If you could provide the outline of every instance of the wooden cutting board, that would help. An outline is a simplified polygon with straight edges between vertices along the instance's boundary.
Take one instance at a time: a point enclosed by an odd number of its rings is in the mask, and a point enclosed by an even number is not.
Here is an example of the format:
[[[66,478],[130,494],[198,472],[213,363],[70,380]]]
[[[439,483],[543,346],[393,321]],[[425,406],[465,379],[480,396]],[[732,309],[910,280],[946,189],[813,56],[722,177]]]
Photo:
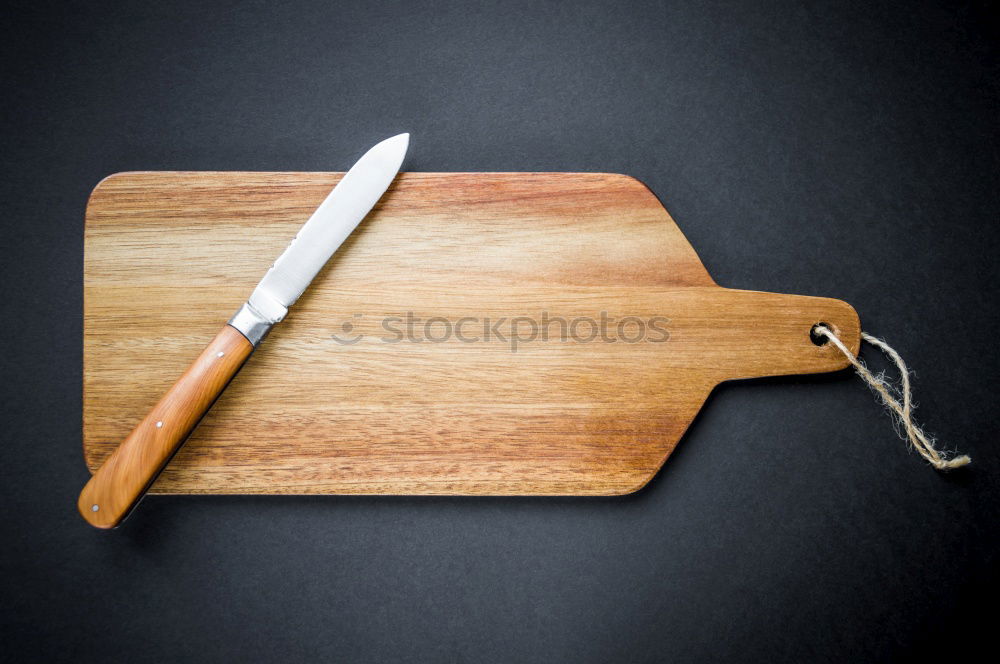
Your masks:
[[[545,173],[404,173],[250,360],[152,487],[152,493],[421,494],[622,494],[638,490],[658,471],[715,385],[729,379],[841,370],[847,362],[835,348],[813,344],[809,331],[818,321],[830,324],[854,352],[859,344],[859,320],[852,307],[838,300],[725,289],[717,286],[657,198],[640,182],[624,175]],[[95,187],[86,212],[84,300],[84,454],[94,471],[212,338],[343,174],[331,173],[139,172],[112,175]]]

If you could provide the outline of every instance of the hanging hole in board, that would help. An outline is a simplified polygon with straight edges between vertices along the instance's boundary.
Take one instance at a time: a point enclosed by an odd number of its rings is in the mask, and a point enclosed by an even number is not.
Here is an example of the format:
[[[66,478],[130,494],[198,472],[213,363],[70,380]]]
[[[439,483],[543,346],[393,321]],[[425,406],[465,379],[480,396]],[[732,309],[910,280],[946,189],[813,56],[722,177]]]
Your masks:
[[[818,328],[825,328],[831,331],[835,331],[833,327],[827,323],[823,322],[819,322],[810,329],[809,336],[813,344],[817,346],[823,346],[829,344],[829,338],[819,332]]]

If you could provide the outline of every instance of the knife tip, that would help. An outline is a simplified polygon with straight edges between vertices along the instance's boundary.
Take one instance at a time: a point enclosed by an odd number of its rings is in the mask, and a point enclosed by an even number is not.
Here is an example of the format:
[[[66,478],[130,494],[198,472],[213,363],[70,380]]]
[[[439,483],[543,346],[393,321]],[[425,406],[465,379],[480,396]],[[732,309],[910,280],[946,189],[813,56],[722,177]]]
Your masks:
[[[372,151],[380,150],[393,152],[401,154],[405,154],[408,149],[410,133],[402,133],[385,139],[375,146]]]
[[[400,163],[396,167],[397,171],[404,157],[408,150],[410,133],[402,133],[384,140],[375,147],[371,151],[381,150],[388,154],[396,155]]]

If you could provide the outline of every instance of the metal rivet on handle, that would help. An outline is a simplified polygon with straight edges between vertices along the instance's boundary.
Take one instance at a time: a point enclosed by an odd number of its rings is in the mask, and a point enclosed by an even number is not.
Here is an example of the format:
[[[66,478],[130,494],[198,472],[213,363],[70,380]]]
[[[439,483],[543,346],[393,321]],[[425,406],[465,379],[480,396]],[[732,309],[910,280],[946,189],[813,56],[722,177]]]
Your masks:
[[[99,511],[99,506],[98,504],[94,504],[91,508],[92,511],[95,512]]]
[[[221,358],[222,357],[224,356],[224,352],[220,351],[217,353],[217,357]]]
[[[161,421],[157,421],[156,423],[156,427],[158,428],[162,428],[163,424],[163,422]]]

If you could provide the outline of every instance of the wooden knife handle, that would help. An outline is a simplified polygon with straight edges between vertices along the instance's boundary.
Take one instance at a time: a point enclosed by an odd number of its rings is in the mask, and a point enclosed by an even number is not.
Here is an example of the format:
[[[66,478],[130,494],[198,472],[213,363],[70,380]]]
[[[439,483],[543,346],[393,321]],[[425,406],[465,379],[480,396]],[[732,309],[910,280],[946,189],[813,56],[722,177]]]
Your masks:
[[[78,509],[85,520],[97,528],[113,528],[119,524],[143,495],[159,473],[182,444],[251,354],[254,347],[245,336],[227,324],[193,363],[96,472],[84,488],[78,501]]]

